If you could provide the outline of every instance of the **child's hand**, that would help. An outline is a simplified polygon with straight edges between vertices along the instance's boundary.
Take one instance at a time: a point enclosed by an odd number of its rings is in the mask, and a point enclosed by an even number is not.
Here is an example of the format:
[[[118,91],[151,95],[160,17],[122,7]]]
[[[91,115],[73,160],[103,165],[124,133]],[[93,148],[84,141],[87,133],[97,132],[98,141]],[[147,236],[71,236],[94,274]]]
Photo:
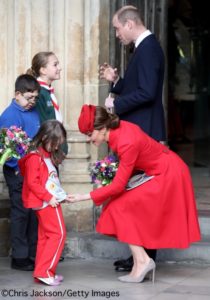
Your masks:
[[[54,196],[53,196],[49,202],[49,205],[53,207],[57,207],[59,204],[59,203]]]
[[[80,194],[68,194],[66,200],[69,202],[73,202],[71,203],[82,201],[82,195]]]
[[[76,202],[85,201],[83,200],[88,200],[90,199],[90,195],[88,194],[68,194],[66,200],[67,201],[72,203]]]

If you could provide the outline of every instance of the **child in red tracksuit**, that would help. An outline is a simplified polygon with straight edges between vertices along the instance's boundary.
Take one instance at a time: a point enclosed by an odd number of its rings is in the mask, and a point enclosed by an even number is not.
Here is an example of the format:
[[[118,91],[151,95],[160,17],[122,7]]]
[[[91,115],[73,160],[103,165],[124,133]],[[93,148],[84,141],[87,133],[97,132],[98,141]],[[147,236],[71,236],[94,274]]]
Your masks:
[[[68,200],[68,196],[61,187],[59,181],[56,167],[61,163],[64,158],[64,154],[60,146],[66,141],[66,131],[63,125],[58,120],[48,120],[42,124],[38,132],[33,140],[30,153],[19,160],[19,167],[24,178],[22,194],[24,207],[34,209],[38,219],[38,240],[34,274],[34,278],[48,285],[59,285],[63,279],[63,275],[56,275],[56,268],[64,246],[66,234],[66,231],[60,202],[64,200]]]

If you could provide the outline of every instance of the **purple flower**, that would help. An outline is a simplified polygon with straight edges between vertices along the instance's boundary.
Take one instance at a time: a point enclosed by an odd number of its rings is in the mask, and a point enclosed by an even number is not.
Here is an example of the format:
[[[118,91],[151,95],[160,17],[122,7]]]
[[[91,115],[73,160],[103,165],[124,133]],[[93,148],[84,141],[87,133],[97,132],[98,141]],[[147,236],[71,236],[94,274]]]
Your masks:
[[[13,157],[18,159],[22,157],[25,153],[26,154],[30,144],[31,139],[27,136],[26,132],[22,130],[23,129],[16,126],[12,126],[8,128],[4,128],[0,129],[0,147],[1,151],[0,152],[0,156],[1,164],[4,164],[5,160],[2,157],[6,155],[10,155],[5,159],[9,159]]]
[[[104,185],[110,184],[115,175],[118,168],[119,163],[115,156],[114,155],[110,155],[101,160],[97,160],[95,163],[91,164],[90,168],[91,183],[99,184]]]

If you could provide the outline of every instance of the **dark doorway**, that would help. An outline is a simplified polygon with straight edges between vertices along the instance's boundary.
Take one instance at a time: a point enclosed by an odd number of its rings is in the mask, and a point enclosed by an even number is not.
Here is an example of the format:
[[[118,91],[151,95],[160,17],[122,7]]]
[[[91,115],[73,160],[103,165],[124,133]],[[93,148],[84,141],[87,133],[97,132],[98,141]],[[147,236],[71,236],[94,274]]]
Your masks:
[[[208,2],[191,0],[174,0],[169,2],[168,13],[168,114],[168,132],[169,144],[174,151],[178,152],[189,165],[193,167],[209,167],[210,163],[210,20],[208,16]]]

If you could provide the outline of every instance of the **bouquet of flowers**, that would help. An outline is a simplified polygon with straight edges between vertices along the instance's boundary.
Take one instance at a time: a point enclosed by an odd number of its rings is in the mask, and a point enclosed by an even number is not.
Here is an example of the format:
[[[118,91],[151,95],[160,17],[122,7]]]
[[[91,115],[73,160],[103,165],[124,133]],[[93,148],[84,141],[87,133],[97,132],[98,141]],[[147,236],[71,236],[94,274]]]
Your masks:
[[[101,160],[98,160],[94,163],[90,165],[90,169],[91,183],[99,184],[103,186],[108,185],[113,179],[115,175],[118,168],[119,163],[115,156],[114,155],[110,155]]]
[[[19,159],[20,158],[25,154],[26,154],[30,144],[31,140],[27,135],[25,131],[24,132],[21,128],[14,126],[12,126],[8,128],[4,128],[0,129],[0,165],[3,165],[6,161],[7,160],[11,158],[15,158]]]

